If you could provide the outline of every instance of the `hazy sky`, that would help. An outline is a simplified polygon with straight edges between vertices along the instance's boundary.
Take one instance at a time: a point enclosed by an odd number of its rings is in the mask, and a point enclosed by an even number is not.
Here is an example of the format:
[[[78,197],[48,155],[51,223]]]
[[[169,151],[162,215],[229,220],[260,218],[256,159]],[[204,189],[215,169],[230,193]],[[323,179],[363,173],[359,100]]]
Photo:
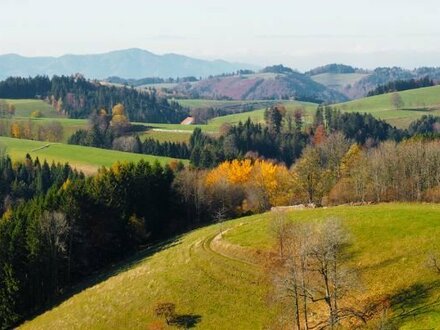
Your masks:
[[[395,64],[407,67],[426,65],[440,66],[440,0],[229,0],[167,0],[153,1],[143,0],[0,0],[0,53],[17,53],[30,56],[41,55],[62,55],[68,53],[96,53],[119,49],[136,47],[162,54],[171,52],[209,59],[222,59],[252,63],[261,65],[282,63],[302,70],[331,62],[339,62],[366,67]]]

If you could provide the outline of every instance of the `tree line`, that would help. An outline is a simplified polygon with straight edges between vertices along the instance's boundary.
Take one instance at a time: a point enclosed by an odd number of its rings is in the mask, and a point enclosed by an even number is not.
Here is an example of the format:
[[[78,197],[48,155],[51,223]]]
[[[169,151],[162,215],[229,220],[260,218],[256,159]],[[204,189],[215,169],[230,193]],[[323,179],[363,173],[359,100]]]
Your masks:
[[[137,135],[127,136],[127,131],[123,134],[115,134],[110,122],[111,118],[107,120],[107,125],[102,123],[102,115],[91,117],[91,129],[78,131],[69,139],[69,143],[141,153],[175,158],[190,159],[191,165],[198,168],[212,168],[227,160],[253,158],[272,159],[290,166],[299,158],[306,146],[320,143],[325,136],[335,132],[341,132],[348,138],[362,145],[375,146],[386,140],[401,141],[417,135],[434,138],[439,134],[439,117],[424,116],[412,123],[409,128],[404,130],[394,127],[382,120],[374,118],[371,114],[349,113],[344,113],[330,106],[318,106],[312,125],[304,125],[304,111],[301,107],[293,111],[287,111],[283,105],[275,105],[265,110],[265,125],[248,120],[233,126],[226,124],[221,127],[220,137],[217,138],[202,132],[201,128],[196,128],[193,132],[188,143],[182,142],[162,142],[152,139],[147,139],[142,142]]]
[[[39,76],[32,78],[11,77],[0,83],[0,98],[20,99],[25,98],[36,98],[43,99],[54,106],[58,111],[67,115],[72,118],[88,118],[93,112],[102,108],[110,109],[118,103],[123,103],[127,111],[127,115],[131,121],[167,123],[178,123],[188,115],[188,109],[184,108],[175,102],[170,102],[164,98],[159,97],[154,89],[139,91],[134,88],[124,87],[107,86],[95,81],[90,81],[79,75],[73,76],[55,76],[51,78],[44,76]]]
[[[433,80],[428,77],[430,76],[426,76],[420,79],[400,80],[392,81],[382,85],[377,86],[376,88],[368,92],[367,97],[378,95],[395,92],[427,87],[431,87],[435,85]]]
[[[20,139],[37,140],[41,141],[56,142],[62,142],[64,135],[64,128],[60,122],[55,120],[51,121],[37,123],[33,121],[29,120],[17,120],[5,119],[0,121],[0,136],[5,136]]]

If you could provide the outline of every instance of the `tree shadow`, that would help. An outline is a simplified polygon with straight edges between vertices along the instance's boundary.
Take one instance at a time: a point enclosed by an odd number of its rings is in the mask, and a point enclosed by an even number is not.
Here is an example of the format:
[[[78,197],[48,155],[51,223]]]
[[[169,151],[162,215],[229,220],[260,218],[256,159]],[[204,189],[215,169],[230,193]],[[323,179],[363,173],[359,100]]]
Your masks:
[[[170,324],[183,329],[189,329],[193,328],[200,322],[202,318],[200,315],[188,314],[184,314],[182,315],[176,315],[170,323]]]
[[[390,297],[390,308],[394,311],[394,315],[391,319],[393,325],[398,326],[403,324],[407,319],[426,314],[435,311],[440,305],[440,297],[432,299],[433,292],[440,287],[440,280],[429,283],[418,283],[397,292],[397,293]]]

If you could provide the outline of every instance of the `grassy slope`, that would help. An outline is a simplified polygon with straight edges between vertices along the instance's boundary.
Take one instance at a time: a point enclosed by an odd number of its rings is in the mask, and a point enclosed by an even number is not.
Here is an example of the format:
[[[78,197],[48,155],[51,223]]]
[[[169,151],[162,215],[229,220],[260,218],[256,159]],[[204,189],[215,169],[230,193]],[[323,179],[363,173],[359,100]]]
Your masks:
[[[241,121],[243,122],[250,118],[255,122],[264,122],[264,114],[265,108],[252,111],[218,117],[210,120],[207,125],[191,125],[169,124],[154,124],[156,123],[145,124],[155,129],[164,130],[167,132],[159,131],[151,131],[146,135],[149,137],[158,139],[162,141],[167,139],[176,142],[183,142],[188,141],[189,136],[186,134],[192,132],[197,127],[201,128],[203,132],[214,134],[218,133],[222,125],[226,123],[233,125]],[[301,106],[305,111],[306,122],[310,122],[316,109],[317,105],[312,103],[292,101],[283,101],[282,103],[285,105],[288,111],[293,111]],[[225,102],[225,101],[205,100],[186,100],[190,102],[187,106],[199,104],[206,104],[206,102]],[[237,102],[235,101],[226,101],[227,102]]]
[[[386,94],[365,98],[344,103],[337,105],[342,111],[359,112],[366,112],[370,113],[376,117],[383,119],[399,127],[407,127],[410,122],[424,115],[430,114],[440,116],[440,86],[435,86],[433,87],[423,88],[399,92],[404,103],[403,109],[395,110],[391,100],[392,94]]]
[[[164,164],[169,163],[172,159],[170,158],[136,154],[95,148],[54,143],[16,139],[4,137],[0,137],[0,144],[6,146],[8,154],[15,160],[23,159],[28,152],[34,158],[39,157],[40,160],[46,159],[49,162],[55,161],[63,163],[67,162],[73,166],[87,173],[95,172],[100,166],[110,166],[117,161],[138,161],[142,159],[153,162],[157,159],[160,163]],[[31,151],[47,145],[49,147],[35,151]]]
[[[347,85],[352,85],[364,77],[368,76],[368,74],[360,74],[356,73],[346,74],[322,73],[324,74],[315,75],[310,77],[315,81],[328,87],[335,88],[341,88]]]
[[[211,226],[186,234],[169,246],[155,253],[148,251],[127,263],[114,269],[96,280],[97,286],[90,282],[77,289],[82,291],[50,311],[25,324],[24,329],[92,328],[97,329],[145,329],[150,322],[155,320],[152,310],[157,301],[170,301],[177,304],[177,312],[181,314],[201,315],[201,320],[197,327],[205,329],[260,329],[272,319],[274,312],[265,305],[266,286],[261,282],[261,268],[242,256],[245,250],[248,258],[254,250],[268,248],[271,244],[269,229],[270,213],[230,221],[224,224],[224,228],[232,228],[225,236],[225,241],[212,240],[219,233],[219,225]],[[422,328],[433,328],[440,323],[440,309],[438,305],[431,305],[440,294],[439,279],[424,266],[428,251],[440,251],[440,243],[437,238],[440,233],[440,205],[388,204],[362,207],[340,207],[325,209],[294,211],[288,214],[292,220],[308,221],[319,220],[331,216],[341,218],[351,234],[354,242],[352,247],[354,258],[351,262],[361,269],[365,286],[364,295],[385,294],[395,295],[412,286],[418,286],[406,300],[406,305],[393,305],[397,324],[405,329]],[[240,244],[247,249],[232,248],[232,244]]]
[[[242,105],[255,103],[259,103],[261,101],[239,101],[223,100],[219,100],[197,99],[182,99],[180,100],[176,100],[178,103],[185,107],[192,108],[199,108],[218,107],[231,106],[238,105]]]
[[[12,104],[16,106],[16,111],[15,116],[20,117],[29,117],[33,111],[40,111],[44,117],[52,117],[57,118],[62,117],[52,106],[41,100],[29,99],[4,99],[8,104]]]

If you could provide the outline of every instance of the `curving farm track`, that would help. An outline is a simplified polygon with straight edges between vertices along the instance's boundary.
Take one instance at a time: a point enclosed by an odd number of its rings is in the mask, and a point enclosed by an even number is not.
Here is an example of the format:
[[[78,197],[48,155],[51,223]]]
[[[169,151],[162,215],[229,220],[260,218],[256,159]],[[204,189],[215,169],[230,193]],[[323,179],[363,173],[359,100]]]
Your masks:
[[[266,295],[265,287],[261,280],[261,268],[243,248],[224,242],[219,232],[219,227],[215,225],[190,232],[160,251],[136,260],[129,265],[125,265],[113,271],[116,275],[110,276],[102,282],[84,290],[50,311],[23,325],[22,329],[85,329],[146,329],[151,322],[158,322],[153,313],[154,304],[165,301],[175,303],[179,314],[200,317],[194,327],[204,329],[259,329],[264,327],[270,315],[265,299]],[[243,219],[229,222],[224,226],[229,229],[244,224]]]

